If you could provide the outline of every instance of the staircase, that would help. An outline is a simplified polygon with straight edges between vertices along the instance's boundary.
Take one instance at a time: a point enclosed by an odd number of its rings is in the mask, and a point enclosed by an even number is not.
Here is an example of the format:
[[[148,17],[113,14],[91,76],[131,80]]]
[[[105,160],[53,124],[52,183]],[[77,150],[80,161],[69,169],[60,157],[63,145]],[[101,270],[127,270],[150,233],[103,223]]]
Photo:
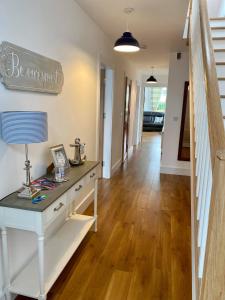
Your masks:
[[[212,38],[215,57],[216,66],[218,82],[220,95],[223,117],[225,120],[225,17],[221,18],[211,18],[210,21],[211,34]]]
[[[191,135],[191,168],[192,172],[191,181],[192,225],[192,283],[193,289],[192,300],[225,300],[225,127],[225,18],[217,18],[209,19],[207,5],[207,0],[191,0],[190,8],[189,27],[190,74],[190,113]]]

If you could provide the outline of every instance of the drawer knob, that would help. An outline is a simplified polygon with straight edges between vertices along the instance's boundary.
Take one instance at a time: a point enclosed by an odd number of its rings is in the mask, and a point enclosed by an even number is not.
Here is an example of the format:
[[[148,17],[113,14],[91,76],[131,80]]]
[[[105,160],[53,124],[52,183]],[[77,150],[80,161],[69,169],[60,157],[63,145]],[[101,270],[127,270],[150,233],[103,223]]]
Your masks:
[[[90,176],[90,178],[93,178],[95,175],[95,173],[92,173]]]
[[[74,190],[77,191],[78,191],[84,186],[80,185],[79,186],[79,187]]]
[[[56,212],[60,210],[64,205],[61,201],[60,203],[57,208],[56,206],[54,209],[55,213]]]

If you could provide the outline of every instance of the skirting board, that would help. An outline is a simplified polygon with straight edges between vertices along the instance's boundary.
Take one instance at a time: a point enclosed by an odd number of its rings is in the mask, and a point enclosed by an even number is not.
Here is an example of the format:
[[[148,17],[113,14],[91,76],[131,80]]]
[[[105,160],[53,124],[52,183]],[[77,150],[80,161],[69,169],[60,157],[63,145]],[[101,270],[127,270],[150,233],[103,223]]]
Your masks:
[[[112,175],[120,168],[120,167],[122,163],[122,159],[119,159],[112,167],[112,173],[111,171]]]
[[[160,169],[160,173],[164,174],[179,175],[185,176],[189,176],[191,175],[190,173],[190,169],[188,168],[175,167],[169,166],[161,166]]]

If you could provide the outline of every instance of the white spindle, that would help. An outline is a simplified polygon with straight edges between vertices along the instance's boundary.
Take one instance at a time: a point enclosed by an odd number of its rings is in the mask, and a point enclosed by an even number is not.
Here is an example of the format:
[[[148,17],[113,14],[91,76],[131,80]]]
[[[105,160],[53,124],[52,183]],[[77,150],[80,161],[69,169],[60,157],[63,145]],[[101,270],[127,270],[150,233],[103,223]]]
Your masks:
[[[211,195],[212,185],[212,172],[209,172],[209,179],[207,189],[206,201],[205,214],[203,220],[203,228],[201,245],[200,249],[199,262],[199,267],[198,274],[199,278],[202,278],[204,266],[205,253],[207,237],[208,225],[209,212]],[[210,165],[210,169],[211,171],[211,167]]]
[[[209,133],[208,122],[207,103],[205,81],[205,74],[202,50],[200,21],[199,14],[199,0],[193,0],[192,14],[190,19],[191,25],[190,29],[191,41],[192,66],[194,115],[195,139],[196,177],[196,185],[197,207],[196,217],[199,221],[198,232],[199,260],[198,261],[198,277],[202,278],[204,267],[205,252],[207,239],[208,222],[212,187],[212,171],[210,147]]]

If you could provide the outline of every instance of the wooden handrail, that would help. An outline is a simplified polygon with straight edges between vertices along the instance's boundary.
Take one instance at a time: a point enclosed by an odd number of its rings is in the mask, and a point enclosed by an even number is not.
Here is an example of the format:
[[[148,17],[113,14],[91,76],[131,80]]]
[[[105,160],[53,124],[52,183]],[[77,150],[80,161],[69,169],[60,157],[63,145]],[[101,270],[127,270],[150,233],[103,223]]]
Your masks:
[[[222,112],[220,100],[220,96],[217,77],[216,68],[215,58],[213,46],[210,29],[208,13],[207,4],[206,0],[200,0],[200,21],[202,40],[202,46],[205,76],[206,91],[207,105],[208,118],[209,132],[210,146],[211,154],[212,170],[214,170],[214,166],[217,154],[217,152],[225,150],[225,133],[224,129]]]
[[[192,2],[193,4],[192,0],[189,1],[188,12],[188,16],[187,14],[188,22],[188,26],[187,35],[188,39],[187,42],[187,46],[189,46],[190,32],[190,20],[192,12]]]

